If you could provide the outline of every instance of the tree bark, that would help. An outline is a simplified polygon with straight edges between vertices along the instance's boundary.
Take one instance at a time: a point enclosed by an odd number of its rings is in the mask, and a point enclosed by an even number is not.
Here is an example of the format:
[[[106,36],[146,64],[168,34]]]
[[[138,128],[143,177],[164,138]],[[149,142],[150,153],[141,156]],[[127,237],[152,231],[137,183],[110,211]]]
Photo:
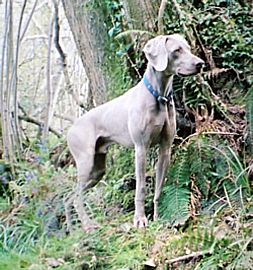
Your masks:
[[[13,62],[12,74],[11,81],[11,91],[13,94],[13,127],[15,136],[16,152],[18,156],[19,160],[21,156],[22,145],[21,140],[19,123],[18,118],[18,87],[17,83],[18,79],[18,70],[19,54],[21,39],[20,41],[21,34],[21,30],[23,19],[24,14],[27,2],[27,0],[24,0],[21,11],[20,16],[17,35],[16,42],[15,54],[15,58]]]
[[[0,93],[1,119],[1,123],[3,142],[3,156],[4,160],[10,163],[13,172],[14,172],[15,152],[14,130],[13,127],[13,117],[11,113],[12,110],[11,105],[11,83],[13,59],[13,8],[12,1],[8,0],[5,4],[5,27],[3,41],[2,53],[2,57],[0,81]]]
[[[53,99],[51,80],[51,53],[53,34],[53,28],[54,18],[52,18],[51,21],[49,28],[48,42],[47,59],[47,63],[46,74],[47,82],[46,86],[47,92],[47,98],[46,103],[47,105],[45,109],[45,116],[43,129],[42,134],[42,142],[45,143],[48,135],[50,122],[50,118],[52,107],[51,109],[52,103],[52,97]]]
[[[151,38],[153,33],[154,34],[158,32],[158,16],[161,0],[123,0],[123,6],[126,16],[127,26],[127,30],[129,30],[130,36],[129,35],[130,40],[128,39],[125,40],[126,44],[132,43],[133,47],[128,51],[129,73],[131,77],[134,81],[138,81],[142,76],[145,71],[146,66],[145,64],[140,66],[136,61],[142,59],[142,50],[147,40]],[[139,55],[141,58],[136,60],[136,55]],[[138,69],[135,67],[138,66]],[[161,19],[160,24],[161,26]]]
[[[151,32],[157,32],[157,21],[158,13],[161,1],[159,0],[123,0],[124,8],[126,11],[128,22],[130,26],[130,28],[134,29],[150,31]]]
[[[88,107],[91,107],[99,105],[105,102],[106,98],[106,91],[107,81],[104,73],[105,65],[105,54],[104,50],[107,38],[107,33],[104,21],[103,6],[102,8],[103,3],[98,1],[78,0],[62,0],[63,5],[65,12],[67,18],[80,56],[88,78],[89,80],[89,94]],[[94,5],[99,5],[95,9]]]

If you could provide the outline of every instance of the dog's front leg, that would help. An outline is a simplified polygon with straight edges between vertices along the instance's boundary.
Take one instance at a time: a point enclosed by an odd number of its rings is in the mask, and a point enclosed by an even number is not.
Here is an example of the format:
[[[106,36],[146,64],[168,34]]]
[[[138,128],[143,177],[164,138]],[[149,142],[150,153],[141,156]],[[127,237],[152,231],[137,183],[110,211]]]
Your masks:
[[[174,104],[171,104],[173,105],[168,107],[168,121],[164,128],[163,132],[162,133],[162,138],[160,144],[158,160],[156,167],[156,180],[155,185],[154,206],[154,220],[158,220],[158,204],[162,189],[163,184],[164,184],[166,172],[168,168],[170,162],[171,152],[171,148],[176,132],[176,124],[175,111]]]
[[[136,183],[135,204],[134,226],[140,228],[147,227],[148,222],[146,217],[145,214],[145,181],[146,159],[146,153],[147,151],[145,146],[143,145],[135,145],[135,163],[136,179]]]
[[[163,144],[160,145],[158,161],[156,167],[156,179],[155,186],[154,205],[154,215],[153,219],[156,220],[158,219],[158,204],[162,189],[163,184],[165,179],[165,175],[170,162],[171,149],[170,147],[172,146],[167,147],[167,145]]]

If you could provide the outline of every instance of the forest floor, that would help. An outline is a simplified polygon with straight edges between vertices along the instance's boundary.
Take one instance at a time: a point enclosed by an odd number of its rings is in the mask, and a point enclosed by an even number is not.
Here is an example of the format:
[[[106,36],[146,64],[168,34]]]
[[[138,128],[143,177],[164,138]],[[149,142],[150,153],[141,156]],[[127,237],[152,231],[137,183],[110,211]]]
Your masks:
[[[116,203],[108,204],[108,192],[103,183],[88,194],[85,202],[90,215],[94,217],[101,227],[92,233],[87,234],[80,228],[80,224],[76,219],[73,225],[73,232],[66,234],[64,223],[63,195],[70,187],[66,180],[62,180],[65,173],[61,172],[53,175],[49,181],[44,177],[44,182],[29,184],[31,196],[22,202],[10,204],[6,199],[2,198],[0,202],[1,214],[0,236],[1,240],[0,253],[0,270],[27,269],[33,270],[56,269],[113,269],[117,270],[144,269],[253,269],[253,213],[253,205],[252,198],[237,204],[230,204],[229,199],[224,203],[216,203],[215,211],[203,212],[194,217],[187,220],[184,224],[172,227],[164,220],[156,222],[150,221],[147,229],[136,229],[132,227],[133,210],[128,211]]]

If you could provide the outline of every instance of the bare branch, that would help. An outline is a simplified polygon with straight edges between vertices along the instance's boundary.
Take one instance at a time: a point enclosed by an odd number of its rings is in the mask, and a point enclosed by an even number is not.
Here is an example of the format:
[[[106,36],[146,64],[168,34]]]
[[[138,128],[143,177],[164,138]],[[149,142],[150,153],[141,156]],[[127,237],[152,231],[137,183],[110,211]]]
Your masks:
[[[54,112],[54,116],[61,119],[68,121],[72,123],[74,122],[75,118],[70,116],[62,115],[55,113]]]
[[[207,51],[207,50],[204,46],[199,36],[195,26],[193,24],[192,28],[195,35],[202,51],[204,53],[206,60],[207,61],[209,65],[211,70],[212,70],[216,67],[215,64],[215,63],[211,54],[211,51]]]
[[[47,104],[46,108],[45,117],[42,135],[42,140],[44,143],[48,134],[49,128],[49,123],[51,111],[52,96],[51,81],[51,52],[52,44],[53,30],[53,26],[54,20],[52,17],[51,22],[49,28],[48,42],[47,61],[47,68],[46,72],[47,82]]]
[[[54,40],[55,46],[60,55],[63,66],[64,68],[66,65],[66,56],[62,49],[62,48],[59,42],[60,35],[60,31],[59,18],[58,5],[56,1],[56,0],[53,1],[54,5],[55,14],[54,17],[54,23],[55,35]]]
[[[43,127],[44,123],[39,121],[36,119],[28,115],[24,108],[19,104],[19,108],[23,113],[23,115],[19,115],[19,119],[27,122],[32,123],[40,127]],[[49,131],[57,136],[59,138],[63,136],[57,131],[53,128],[51,127],[49,127]]]
[[[22,33],[20,36],[20,42],[22,41],[27,30],[29,26],[31,19],[33,15],[38,2],[38,0],[36,0],[34,3],[34,4],[28,19]]]
[[[41,34],[39,35],[35,35],[29,36],[24,39],[25,41],[30,40],[42,39],[43,40],[48,39],[48,36]]]
[[[18,69],[17,71],[18,65],[19,56],[20,42],[21,44],[20,39],[21,30],[23,19],[25,8],[26,8],[27,0],[24,0],[21,11],[20,16],[18,28],[16,43],[16,48],[15,57],[14,61],[13,66],[11,81],[11,91],[13,92],[13,96],[14,114],[14,127],[16,143],[17,150],[20,158],[20,152],[22,148],[21,140],[20,135],[20,129],[18,121],[18,98],[17,79],[18,74],[17,76]]]
[[[69,73],[67,67],[67,56],[64,52],[60,44],[60,28],[59,21],[58,4],[56,0],[53,0],[55,12],[54,23],[55,34],[54,43],[56,48],[59,53],[63,69],[63,71],[65,78],[67,91],[70,93],[74,100],[77,104],[79,106],[82,108],[87,109],[83,103],[81,102],[79,98],[76,94],[71,83]]]
[[[165,9],[167,4],[167,0],[162,0],[159,10],[158,15],[158,33],[160,34],[164,34],[164,28],[163,17]]]
[[[40,127],[44,126],[43,125],[43,123],[31,117],[26,115],[27,116],[23,115],[19,115],[19,119],[27,122],[32,123]],[[53,133],[55,135],[59,138],[63,136],[57,131],[51,127],[49,127],[49,132]]]
[[[214,252],[214,248],[216,244],[216,241],[214,241],[209,249],[201,251],[193,252],[189,254],[177,257],[177,258],[172,259],[165,261],[169,264],[172,264],[178,262],[188,260],[193,258],[197,258],[205,255],[210,255]]]
[[[181,256],[176,258],[165,261],[169,264],[172,264],[178,262],[188,260],[194,258],[198,258],[198,257],[210,254],[212,254],[212,249],[209,249],[209,250],[194,252],[190,254]]]

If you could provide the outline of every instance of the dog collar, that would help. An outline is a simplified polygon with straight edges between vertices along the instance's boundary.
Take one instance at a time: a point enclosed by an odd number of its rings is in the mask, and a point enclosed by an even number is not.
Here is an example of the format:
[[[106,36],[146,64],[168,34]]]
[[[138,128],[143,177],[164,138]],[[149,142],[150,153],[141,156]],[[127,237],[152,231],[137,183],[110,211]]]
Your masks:
[[[149,92],[156,98],[156,100],[164,105],[170,103],[172,100],[172,91],[169,92],[167,96],[163,96],[159,95],[159,94],[152,86],[149,82],[146,76],[144,74],[143,81],[144,83]]]

